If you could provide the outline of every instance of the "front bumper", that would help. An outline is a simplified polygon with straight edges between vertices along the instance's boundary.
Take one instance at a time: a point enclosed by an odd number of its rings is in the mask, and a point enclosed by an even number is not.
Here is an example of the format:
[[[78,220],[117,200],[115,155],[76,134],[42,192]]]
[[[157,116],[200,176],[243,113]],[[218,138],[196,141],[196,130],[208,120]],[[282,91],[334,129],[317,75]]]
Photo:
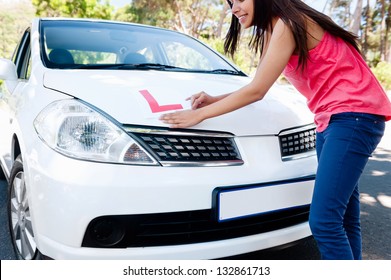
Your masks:
[[[226,257],[269,248],[296,241],[310,235],[308,224],[304,222],[278,229],[236,238],[197,243],[142,247],[112,248],[103,248],[81,247],[89,224],[98,217],[107,216],[141,215],[212,209],[213,205],[212,193],[218,187],[226,187],[294,179],[314,175],[316,166],[316,158],[312,156],[295,161],[283,162],[280,157],[279,145],[274,137],[245,137],[238,142],[239,149],[247,148],[242,152],[244,164],[240,166],[214,167],[170,167],[117,165],[75,160],[58,154],[49,148],[38,139],[33,148],[24,159],[26,181],[30,202],[33,227],[38,248],[46,256],[56,259],[208,259]],[[312,188],[307,188],[307,195],[312,194]]]
[[[81,248],[74,248],[54,241],[44,236],[38,236],[40,243],[40,249],[47,255],[54,259],[74,259],[72,260],[91,259],[101,260],[108,259],[127,260],[131,259],[138,260],[167,260],[180,259],[184,260],[197,259],[214,259],[248,253],[283,245],[305,238],[311,235],[308,223],[303,223],[291,227],[271,232],[239,238],[204,243],[170,246],[149,247],[139,248],[113,249]]]

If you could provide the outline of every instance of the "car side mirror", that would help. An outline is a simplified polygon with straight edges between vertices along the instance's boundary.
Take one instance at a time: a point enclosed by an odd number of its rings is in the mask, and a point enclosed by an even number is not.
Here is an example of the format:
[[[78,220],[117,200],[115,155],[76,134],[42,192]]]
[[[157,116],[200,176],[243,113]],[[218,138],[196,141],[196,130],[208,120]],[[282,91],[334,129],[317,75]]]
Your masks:
[[[0,58],[0,79],[7,81],[15,81],[18,79],[15,65],[11,60]]]
[[[5,85],[9,92],[13,92],[13,91],[16,87],[18,82],[18,78],[15,64],[10,60],[6,59],[0,58],[0,80],[4,80],[5,81]]]

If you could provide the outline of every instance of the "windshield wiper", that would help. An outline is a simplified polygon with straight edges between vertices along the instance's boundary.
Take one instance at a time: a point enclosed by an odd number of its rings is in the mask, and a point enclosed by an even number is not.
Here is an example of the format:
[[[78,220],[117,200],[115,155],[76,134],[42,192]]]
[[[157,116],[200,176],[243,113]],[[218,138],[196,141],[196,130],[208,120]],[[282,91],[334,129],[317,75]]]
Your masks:
[[[234,75],[247,76],[243,72],[234,70],[224,69],[204,70],[188,69],[174,66],[170,65],[166,65],[157,63],[142,63],[138,64],[78,64],[70,66],[68,65],[63,69],[98,69],[129,70],[156,70],[163,71],[168,70],[186,72],[199,73],[222,74]]]
[[[157,63],[141,63],[139,64],[78,64],[70,66],[68,65],[63,69],[102,69],[125,70],[158,70],[163,71],[168,70],[188,72],[199,73],[224,74],[245,76],[244,72],[233,70],[225,69],[203,70],[188,69],[174,66],[170,65],[166,65]]]
[[[166,69],[172,70],[187,71],[189,70],[184,68],[168,65],[166,65],[154,63],[143,63],[139,64],[83,64],[75,65],[68,68],[71,69],[110,69],[135,70],[133,69],[142,70],[168,70]]]
[[[215,70],[204,71],[202,71],[206,73],[221,74],[238,75],[243,75],[243,73],[235,70],[223,69],[213,69]]]

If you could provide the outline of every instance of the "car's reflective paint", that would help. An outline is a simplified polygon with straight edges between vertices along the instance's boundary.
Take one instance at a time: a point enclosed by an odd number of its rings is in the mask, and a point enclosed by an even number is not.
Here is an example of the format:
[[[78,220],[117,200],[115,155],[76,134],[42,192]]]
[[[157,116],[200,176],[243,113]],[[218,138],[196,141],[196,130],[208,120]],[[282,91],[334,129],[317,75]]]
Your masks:
[[[158,118],[164,112],[168,110],[176,110],[182,108],[189,109],[190,105],[186,98],[197,92],[204,91],[214,95],[230,92],[248,83],[250,78],[226,75],[152,71],[94,70],[76,70],[72,71],[48,70],[45,74],[43,83],[46,88],[63,92],[85,101],[102,110],[120,122],[126,124],[161,126],[165,126]],[[219,118],[209,119],[193,128],[223,131],[229,131],[239,136],[250,135],[275,135],[285,128],[309,124],[313,118],[307,107],[302,96],[284,86],[275,85],[262,101],[255,103]],[[159,110],[156,110],[156,106],[168,106]],[[151,96],[146,98],[144,91],[148,92]],[[152,98],[157,104],[152,104]]]

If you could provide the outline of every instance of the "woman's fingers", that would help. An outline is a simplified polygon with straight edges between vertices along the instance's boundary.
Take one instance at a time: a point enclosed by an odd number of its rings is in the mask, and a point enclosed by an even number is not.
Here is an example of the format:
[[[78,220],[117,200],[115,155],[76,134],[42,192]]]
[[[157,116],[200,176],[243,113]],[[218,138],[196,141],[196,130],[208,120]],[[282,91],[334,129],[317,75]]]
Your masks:
[[[194,110],[198,108],[199,102],[199,95],[201,94],[194,94],[196,95],[192,95],[190,98],[191,102],[191,108]]]
[[[161,116],[160,117],[159,119],[165,123],[171,124],[169,123],[174,123],[176,122],[175,117],[176,116],[172,113],[168,113],[170,114],[165,114]]]
[[[191,108],[194,110],[198,108],[200,108],[206,105],[209,96],[204,92],[200,92],[200,93],[195,94],[190,97],[191,103]]]
[[[193,126],[199,123],[200,121],[197,117],[196,118],[197,114],[195,111],[189,110],[183,110],[185,111],[176,112],[172,113],[164,114],[159,118],[162,122],[170,125],[170,127],[175,128],[183,128]]]
[[[169,124],[171,128],[183,128],[193,126],[197,124],[202,121],[199,114],[197,114],[196,109],[206,106],[210,100],[210,96],[204,92],[200,92],[189,97],[185,99],[191,102],[191,110],[187,110],[170,113],[164,114],[158,118],[164,123]]]
[[[178,112],[176,113],[171,113],[162,115],[159,119],[160,119],[163,123],[170,124],[170,127],[176,128],[181,126],[182,120],[178,117],[179,113]]]

